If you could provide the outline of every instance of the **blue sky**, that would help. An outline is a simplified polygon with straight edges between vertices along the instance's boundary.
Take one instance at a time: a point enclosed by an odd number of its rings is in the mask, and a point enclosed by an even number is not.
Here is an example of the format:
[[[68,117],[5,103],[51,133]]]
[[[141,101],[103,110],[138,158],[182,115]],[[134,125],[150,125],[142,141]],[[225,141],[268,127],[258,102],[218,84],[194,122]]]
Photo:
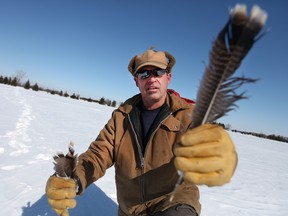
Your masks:
[[[0,74],[12,76],[19,70],[24,71],[27,79],[42,86],[79,94],[85,97],[91,97],[97,99],[103,97],[122,102],[139,91],[127,69],[127,66],[131,58],[152,46],[159,50],[165,50],[174,55],[177,61],[173,71],[173,77],[170,87],[179,92],[182,96],[195,99],[201,78],[208,60],[208,55],[213,41],[227,20],[229,8],[234,6],[239,1],[227,0],[210,1],[182,0],[148,0],[144,1],[136,0],[37,0],[0,0]],[[284,0],[272,1],[265,0],[246,1],[239,2],[246,4],[249,11],[253,4],[257,4],[269,13],[265,29],[270,29],[269,33],[256,43],[238,70],[236,74],[261,79],[255,84],[247,84],[238,91],[247,91],[248,100],[238,101],[238,109],[229,113],[218,121],[231,125],[235,129],[288,136],[287,118],[288,102],[288,72],[286,66],[288,62],[287,46],[288,30],[288,20],[287,16],[288,2]]]

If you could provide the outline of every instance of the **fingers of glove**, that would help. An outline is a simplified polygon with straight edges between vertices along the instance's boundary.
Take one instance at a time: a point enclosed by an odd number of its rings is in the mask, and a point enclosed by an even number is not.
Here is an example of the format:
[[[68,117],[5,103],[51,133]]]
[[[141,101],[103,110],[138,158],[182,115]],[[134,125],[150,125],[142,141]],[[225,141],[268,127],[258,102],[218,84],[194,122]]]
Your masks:
[[[67,199],[59,200],[49,199],[48,197],[48,202],[51,207],[56,210],[63,210],[69,208],[75,208],[77,203],[75,199]]]
[[[202,143],[217,141],[221,140],[224,132],[224,136],[225,136],[225,132],[223,128],[219,126],[210,124],[204,124],[186,132],[181,136],[181,140],[180,141],[183,146],[189,146]]]
[[[76,184],[74,180],[72,179],[66,179],[55,177],[57,176],[53,176],[49,178],[46,185],[46,194],[48,198],[52,199],[59,200],[67,198],[74,198],[76,195]]]
[[[184,173],[184,179],[198,185],[219,186],[229,182],[235,170],[237,163],[237,156],[233,142],[227,132],[220,126],[208,124],[204,124],[196,128],[189,130],[182,135],[180,142],[174,149],[175,158],[174,162],[176,168]]]
[[[235,171],[237,164],[237,156],[236,152],[230,155],[226,160],[219,159],[214,157],[206,158],[197,164],[197,162],[186,158],[178,157],[175,158],[175,167],[184,173],[184,179],[191,182],[195,184],[202,185],[204,184],[208,186],[220,186],[224,184],[229,182],[233,175]]]
[[[215,156],[213,157],[190,158],[182,157],[176,157],[174,160],[175,167],[179,170],[185,173],[186,172],[195,172],[206,173],[213,172],[215,171],[224,169],[226,165],[225,166],[225,161],[220,157]]]
[[[76,188],[76,184],[74,180],[73,179],[69,179],[61,178],[54,176],[52,176],[48,179],[46,187],[53,188]]]
[[[198,144],[199,145],[185,146],[179,145],[174,148],[174,152],[175,156],[190,157],[200,157],[215,156],[219,156],[223,154],[223,150],[224,152],[226,150],[226,146],[222,143],[216,142],[210,142],[212,143]]]
[[[64,189],[47,188],[46,191],[46,196],[51,199],[57,200],[70,199],[75,197],[76,196],[76,192],[75,188],[62,188]]]
[[[215,171],[217,172],[204,173],[188,172],[184,173],[184,180],[190,182],[192,182],[197,185],[217,186],[220,186],[224,184],[229,182],[231,178],[229,175],[225,175],[223,171]]]

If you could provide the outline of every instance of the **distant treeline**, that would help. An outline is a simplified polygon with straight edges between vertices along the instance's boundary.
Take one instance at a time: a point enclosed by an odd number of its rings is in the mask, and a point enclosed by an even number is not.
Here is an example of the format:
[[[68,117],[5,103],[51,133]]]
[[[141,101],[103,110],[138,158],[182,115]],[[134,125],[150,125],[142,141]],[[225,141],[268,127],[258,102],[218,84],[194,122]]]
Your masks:
[[[32,85],[29,80],[23,83],[21,81],[25,75],[21,71],[15,74],[17,75],[13,77],[8,77],[0,75],[0,83],[9,85],[14,86],[18,86],[22,87],[26,89],[31,89],[35,91],[45,91],[53,95],[57,95],[65,97],[69,97],[73,99],[80,100],[82,100],[90,102],[95,102],[100,104],[109,106],[116,107],[117,103],[115,100],[112,101],[103,97],[99,100],[97,100],[90,98],[80,97],[80,95],[74,93],[71,95],[68,94],[66,90],[65,92],[61,91],[54,90],[47,88],[43,88],[41,87],[36,83]],[[263,138],[279,141],[288,143],[288,138],[286,137],[281,136],[272,134],[273,135],[266,135],[262,133],[249,132],[236,130],[234,129],[231,130],[231,125],[227,124],[227,125],[222,124],[224,123],[216,123],[218,122],[214,123],[217,124],[223,127],[224,129],[243,134],[251,135]]]
[[[0,83],[13,86],[17,86],[22,87],[26,89],[31,89],[35,91],[44,91],[53,95],[57,95],[65,97],[69,97],[73,99],[80,100],[82,100],[90,102],[95,102],[100,104],[109,106],[114,107],[116,107],[117,103],[114,99],[112,102],[112,100],[104,98],[105,97],[100,98],[100,100],[96,100],[91,98],[80,97],[80,95],[78,94],[73,93],[72,95],[68,94],[67,91],[60,91],[52,89],[40,87],[37,83],[31,84],[29,80],[25,81],[27,82],[22,83],[22,80],[25,75],[21,71],[16,74],[16,76],[10,77],[0,75]]]
[[[237,132],[243,134],[251,135],[256,136],[262,138],[263,138],[279,141],[283,142],[287,142],[288,144],[288,138],[283,136],[271,134],[272,135],[268,135],[261,133],[250,132],[235,130],[236,129],[230,131]]]
[[[257,137],[269,139],[279,141],[288,143],[288,137],[280,136],[281,135],[277,135],[271,134],[273,135],[268,135],[261,133],[250,132],[242,131],[234,129],[231,129],[231,125],[227,124],[227,125],[222,124],[224,123],[216,123],[218,122],[214,123],[217,124],[221,126],[225,129],[228,130],[232,130],[230,131],[235,132],[248,135],[252,135]]]

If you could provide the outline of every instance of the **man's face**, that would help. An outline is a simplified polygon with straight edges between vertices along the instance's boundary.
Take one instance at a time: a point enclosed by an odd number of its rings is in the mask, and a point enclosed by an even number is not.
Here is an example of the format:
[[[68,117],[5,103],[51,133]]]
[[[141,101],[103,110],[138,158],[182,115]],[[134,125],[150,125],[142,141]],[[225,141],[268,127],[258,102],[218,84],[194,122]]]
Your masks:
[[[168,73],[165,73],[161,76],[157,77],[152,75],[149,77],[145,79],[141,79],[140,77],[136,76],[134,78],[136,85],[139,89],[142,96],[142,98],[144,105],[147,109],[151,108],[152,109],[159,107],[164,103],[166,97],[167,91],[168,86],[171,80],[171,73],[167,74]],[[158,68],[154,66],[145,66],[140,69],[141,70],[153,70]]]

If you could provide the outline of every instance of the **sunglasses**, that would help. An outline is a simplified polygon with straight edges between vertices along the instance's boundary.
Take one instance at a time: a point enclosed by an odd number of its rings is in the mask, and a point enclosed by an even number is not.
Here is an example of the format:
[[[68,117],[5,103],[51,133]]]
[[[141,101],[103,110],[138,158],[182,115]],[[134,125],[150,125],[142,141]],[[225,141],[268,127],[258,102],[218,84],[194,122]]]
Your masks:
[[[136,76],[138,76],[138,78],[142,79],[146,79],[150,77],[151,75],[155,77],[160,77],[166,73],[168,71],[165,69],[155,69],[153,70],[142,70],[136,73]]]

